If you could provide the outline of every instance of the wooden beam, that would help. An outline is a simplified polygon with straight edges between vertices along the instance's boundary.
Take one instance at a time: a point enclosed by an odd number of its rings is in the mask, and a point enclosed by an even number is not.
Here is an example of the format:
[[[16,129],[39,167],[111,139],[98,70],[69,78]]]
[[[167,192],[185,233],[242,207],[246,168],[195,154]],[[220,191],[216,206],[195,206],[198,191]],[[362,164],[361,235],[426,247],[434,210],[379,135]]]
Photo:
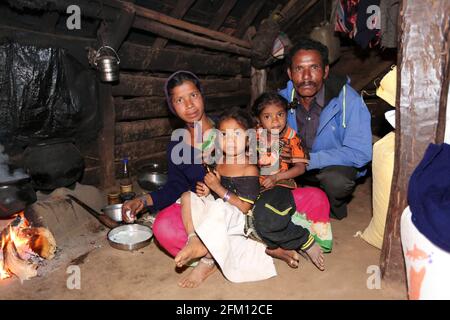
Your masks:
[[[157,35],[186,44],[194,46],[199,46],[210,49],[227,52],[248,57],[252,56],[250,50],[234,44],[209,39],[195,35],[195,34],[183,31],[158,22],[146,19],[137,16],[133,27],[151,32]]]
[[[165,117],[172,116],[167,106],[165,98],[159,97],[143,97],[127,99],[123,99],[122,97],[115,97],[115,107],[116,121],[129,121]],[[223,93],[209,95],[205,97],[206,111],[221,110],[237,106],[248,106],[250,99],[250,95],[248,90],[235,92]]]
[[[222,25],[235,5],[237,1],[238,0],[225,0],[220,8],[214,16],[209,26],[210,29],[214,30],[218,30]]]
[[[231,58],[224,55],[215,55],[198,53],[185,50],[165,49],[155,49],[140,45],[129,43],[125,43],[119,52],[119,55],[122,61],[120,65],[122,69],[130,70],[149,71],[155,72],[159,71],[168,72],[173,72],[181,69],[185,70],[189,70],[199,75],[220,75],[233,76],[240,75],[250,77],[250,60],[246,58]]]
[[[170,141],[171,135],[153,138],[131,142],[120,144],[116,146],[116,151],[115,153],[116,159],[120,159],[125,154],[132,159],[139,159],[143,157],[157,153],[163,152],[166,150],[167,146]]]
[[[120,78],[120,83],[112,87],[113,96],[128,96],[130,97],[153,96],[165,97],[164,88],[166,79],[162,78],[129,74],[121,73]],[[203,87],[204,95],[219,93],[231,92],[249,89],[250,87],[250,79],[245,78],[243,79],[230,79],[226,80],[216,79],[202,79],[201,82]]]
[[[132,3],[123,3],[123,7],[118,18],[112,22],[107,22],[100,24],[97,33],[98,38],[101,45],[106,45],[118,50],[127,36],[132,25],[135,17],[135,11],[134,7]]]
[[[154,50],[149,47],[126,42],[122,46],[118,53],[121,59],[120,68],[129,70],[150,71],[173,72],[182,68],[190,70],[201,75],[221,75],[230,76],[241,75],[245,77],[250,75],[250,60],[242,57],[238,58],[231,58],[220,55],[211,55],[186,51],[182,51],[171,49]],[[65,48],[72,54],[85,66],[89,66],[85,47],[89,47],[93,48],[97,46],[97,39],[89,38],[75,37],[66,35],[45,33],[2,25],[0,25],[0,39],[4,38],[13,39],[21,43],[42,46],[53,46]]]
[[[114,127],[115,123],[114,102],[111,92],[111,85],[109,84],[99,83],[99,103],[102,114],[102,128],[98,137],[98,142],[100,166],[99,170],[100,176],[100,186],[103,188],[108,188],[115,185],[114,164],[114,156],[115,134]]]
[[[146,20],[152,20],[161,23],[165,25],[170,26],[208,37],[215,40],[227,43],[234,44],[241,47],[249,49],[251,46],[248,42],[226,34],[221,32],[216,31],[180,20],[163,14],[140,6],[135,6],[137,16]],[[121,2],[117,0],[103,0],[105,5],[114,6],[112,7],[121,8],[122,6]]]
[[[121,144],[129,142],[138,141],[162,136],[166,136],[171,134],[173,130],[169,118],[160,118],[156,119],[143,120],[128,122],[122,122],[116,123],[115,128],[116,144]]]
[[[298,20],[316,4],[319,0],[309,0],[308,2],[302,5],[298,4],[296,6],[298,11],[290,16],[289,20],[285,21],[285,23],[281,26],[282,30],[286,31],[287,29],[293,25],[293,23],[298,22]]]
[[[428,145],[436,142],[436,131],[438,123],[440,101],[442,97],[443,85],[446,81],[445,71],[448,70],[449,40],[450,33],[448,15],[450,11],[450,2],[446,0],[436,0],[431,3],[418,1],[402,0],[400,14],[401,29],[400,27],[397,89],[396,140],[395,161],[393,179],[380,262],[383,279],[387,281],[400,281],[405,283],[405,267],[400,238],[400,217],[407,204],[407,193],[409,179],[413,171],[421,160]]]
[[[236,28],[234,35],[239,38],[242,38],[250,25],[252,24],[258,14],[265,4],[266,0],[259,0],[257,1],[253,1],[251,5],[249,7],[246,12],[241,18]]]
[[[174,9],[172,10],[171,15],[172,17],[181,19],[187,12],[194,3],[197,0],[179,0],[176,5]],[[157,37],[152,47],[154,49],[163,49],[169,40],[162,38]]]

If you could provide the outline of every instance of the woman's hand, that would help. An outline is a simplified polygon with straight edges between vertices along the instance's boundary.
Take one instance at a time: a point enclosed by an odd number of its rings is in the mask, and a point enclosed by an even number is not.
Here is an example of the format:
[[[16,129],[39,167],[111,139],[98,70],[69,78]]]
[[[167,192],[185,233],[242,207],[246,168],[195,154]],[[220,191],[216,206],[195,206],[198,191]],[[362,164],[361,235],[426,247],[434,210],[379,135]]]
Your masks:
[[[136,198],[131,200],[125,201],[122,207],[122,218],[124,222],[129,223],[133,223],[136,218],[136,214],[143,210],[144,206],[144,204],[143,200],[139,198]]]
[[[275,175],[266,176],[263,182],[262,181],[262,185],[265,189],[269,189],[275,186],[276,182],[278,181],[277,176],[277,174],[273,174]]]
[[[207,186],[211,190],[217,193],[217,191],[221,188],[220,175],[215,169],[214,172],[215,173],[209,172],[205,175],[204,181]]]
[[[206,184],[202,182],[197,182],[196,187],[196,194],[200,197],[204,196],[208,196],[210,194],[210,190]]]

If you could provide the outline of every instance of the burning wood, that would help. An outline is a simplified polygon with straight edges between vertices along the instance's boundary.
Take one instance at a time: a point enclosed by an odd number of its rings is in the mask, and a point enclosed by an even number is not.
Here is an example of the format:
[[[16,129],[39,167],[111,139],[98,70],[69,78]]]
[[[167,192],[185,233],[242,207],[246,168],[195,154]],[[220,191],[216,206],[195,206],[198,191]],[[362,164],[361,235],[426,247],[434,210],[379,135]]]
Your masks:
[[[49,230],[41,227],[35,228],[31,227],[21,212],[9,226],[3,230],[1,234],[0,267],[0,279],[8,278],[15,274],[21,281],[29,279],[37,275],[37,269],[40,263],[45,259],[53,259],[56,249],[56,242],[53,236]]]

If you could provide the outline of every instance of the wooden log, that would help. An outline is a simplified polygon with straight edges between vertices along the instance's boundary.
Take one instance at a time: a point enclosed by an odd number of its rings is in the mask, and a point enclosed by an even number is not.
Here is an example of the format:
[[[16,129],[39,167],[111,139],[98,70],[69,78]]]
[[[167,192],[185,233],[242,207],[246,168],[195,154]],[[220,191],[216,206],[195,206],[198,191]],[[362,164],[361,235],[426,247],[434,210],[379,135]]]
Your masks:
[[[115,107],[116,121],[126,121],[165,117],[172,116],[166,104],[165,98],[159,97],[143,97],[128,99],[124,99],[121,97],[115,97]],[[207,112],[215,110],[221,110],[235,106],[244,106],[248,105],[250,98],[249,91],[240,91],[220,94],[209,95],[205,97],[206,108]]]
[[[116,123],[115,128],[116,144],[120,144],[128,142],[138,141],[148,139],[155,137],[166,136],[171,134],[174,128],[173,128],[169,119],[167,118],[162,118],[158,119],[141,120],[130,122],[122,122]]]
[[[113,96],[157,96],[164,97],[164,87],[166,79],[148,76],[136,75],[121,72],[119,84],[112,87],[112,92]],[[201,80],[204,91],[204,95],[221,92],[221,93],[245,90],[250,87],[250,79],[246,78],[234,79],[223,80],[219,79],[215,80],[209,79],[205,79]]]
[[[141,70],[173,72],[181,69],[188,70],[200,75],[225,75],[230,76],[241,75],[245,77],[250,75],[250,60],[245,58],[238,59],[229,57],[222,55],[213,55],[170,49],[155,49],[140,45],[129,43],[124,43],[119,53],[121,60],[120,68],[130,70]]]
[[[137,160],[149,155],[151,155],[165,151],[170,140],[171,135],[143,140],[121,144],[116,147],[116,158],[120,158],[126,155],[131,159]]]
[[[136,28],[148,31],[165,38],[193,46],[200,46],[209,49],[227,52],[242,56],[251,57],[251,50],[232,43],[228,43],[209,39],[187,32],[172,27],[161,23],[140,17],[136,17],[135,21],[133,25]]]
[[[160,13],[140,6],[135,6],[137,16],[144,19],[136,19],[135,27],[141,28],[139,27],[144,20],[149,21],[149,19],[156,21],[165,25],[174,27],[188,31],[194,33],[200,34],[219,41],[227,43],[234,44],[240,47],[250,49],[251,45],[247,42],[221,32],[216,31],[183,21]],[[115,0],[103,0],[106,5],[110,5],[119,8],[123,5],[119,1]],[[136,23],[139,21],[140,23]]]
[[[197,0],[182,0],[178,1],[174,9],[172,10],[171,15],[173,18],[177,18],[180,19],[186,14],[189,9],[194,3]],[[157,38],[153,44],[152,48],[155,49],[160,49],[164,48],[168,41],[167,39],[161,38]]]
[[[118,19],[113,22],[109,23],[106,22],[102,23],[98,29],[97,35],[99,39],[100,44],[109,46],[117,50],[118,50],[128,34],[131,27],[133,23],[135,16],[135,10],[133,4],[129,3],[123,3],[123,8],[120,13]]]
[[[235,5],[237,1],[238,0],[225,0],[220,8],[215,15],[211,21],[209,28],[213,30],[218,30],[222,25]]]
[[[115,121],[114,106],[114,101],[111,92],[111,85],[101,83],[99,86],[99,103],[102,114],[102,128],[98,137],[98,142],[100,165],[100,184],[102,188],[107,188],[115,185],[115,178],[113,173],[114,163],[114,142],[115,136],[114,125]]]
[[[146,70],[168,72],[172,72],[184,68],[200,75],[235,75],[250,76],[250,59],[242,58],[237,59],[219,55],[210,55],[186,51],[182,52],[178,50],[170,49],[153,50],[149,47],[134,44],[126,41],[118,52],[121,59],[120,68],[134,70]],[[59,34],[53,34],[2,25],[0,25],[0,39],[5,38],[12,39],[24,44],[59,47],[67,49],[70,53],[75,55],[80,62],[85,66],[89,66],[85,48],[90,47],[94,48],[98,46],[96,39],[70,36]]]
[[[264,0],[258,0],[260,1],[255,1],[251,3],[246,12],[241,18],[239,22],[235,32],[234,35],[239,38],[243,37],[248,28],[253,22],[260,11],[263,7],[266,1]]]
[[[401,4],[400,14],[401,28],[398,65],[397,94],[396,140],[395,161],[392,186],[380,262],[383,279],[389,281],[399,281],[405,283],[405,269],[400,236],[400,217],[407,204],[407,193],[409,179],[413,171],[421,160],[429,143],[436,142],[436,130],[438,123],[440,99],[446,76],[442,73],[448,70],[449,27],[448,16],[450,9],[450,2],[446,0],[437,0],[432,3],[415,1],[403,0]],[[427,48],[425,55],[423,49]]]

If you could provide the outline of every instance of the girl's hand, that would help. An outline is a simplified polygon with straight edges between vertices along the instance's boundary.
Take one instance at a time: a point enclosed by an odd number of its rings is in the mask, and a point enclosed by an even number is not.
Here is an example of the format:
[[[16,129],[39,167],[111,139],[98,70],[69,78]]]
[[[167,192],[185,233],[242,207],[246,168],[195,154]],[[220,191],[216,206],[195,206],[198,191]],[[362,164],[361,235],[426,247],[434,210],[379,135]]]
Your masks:
[[[217,192],[217,191],[221,186],[220,179],[220,175],[215,169],[214,172],[215,173],[209,172],[205,175],[204,181],[207,186],[211,190]]]
[[[202,182],[197,182],[196,187],[196,194],[200,197],[204,196],[208,196],[210,194],[210,190],[206,184]]]
[[[277,178],[277,174],[273,174],[275,175],[266,176],[266,177],[263,182],[262,185],[265,189],[269,189],[275,186],[275,184],[278,180]]]

